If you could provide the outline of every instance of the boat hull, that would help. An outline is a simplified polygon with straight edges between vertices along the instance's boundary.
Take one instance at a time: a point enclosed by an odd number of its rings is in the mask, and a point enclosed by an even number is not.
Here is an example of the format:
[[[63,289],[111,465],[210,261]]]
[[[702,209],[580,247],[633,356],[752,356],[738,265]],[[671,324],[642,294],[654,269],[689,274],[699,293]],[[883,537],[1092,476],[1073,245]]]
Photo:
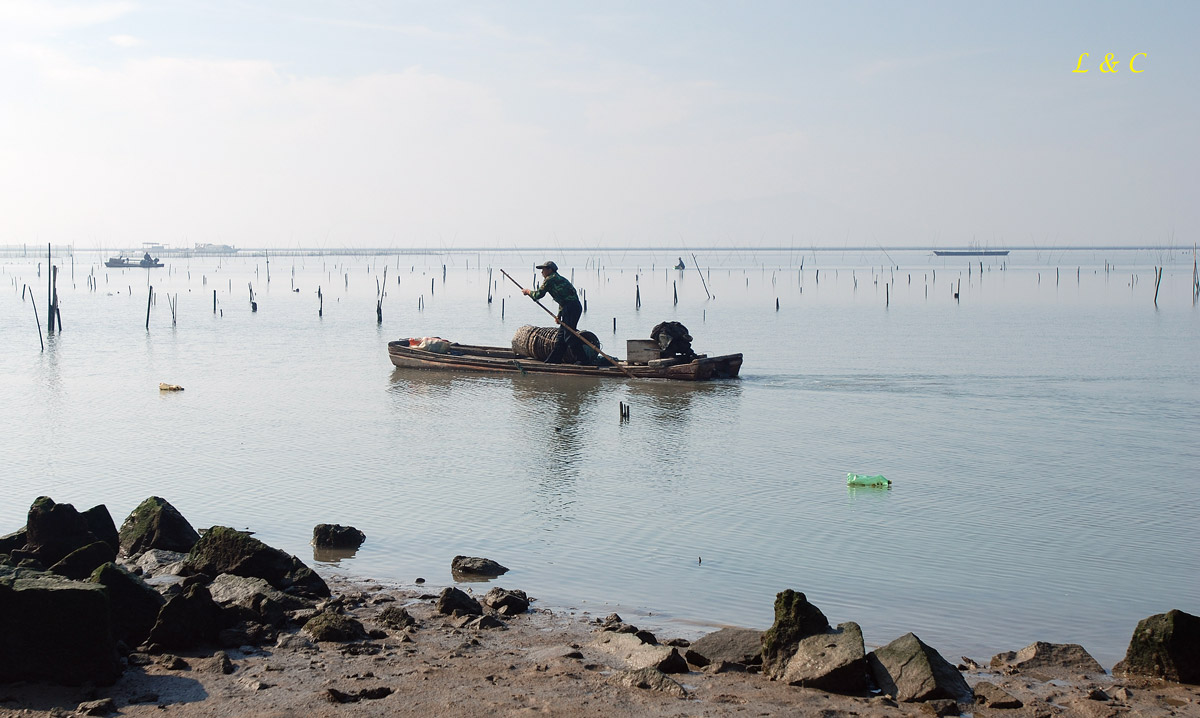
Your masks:
[[[713,357],[699,357],[691,361],[665,366],[632,365],[623,363],[618,367],[600,367],[545,363],[518,355],[506,348],[451,344],[450,353],[442,354],[412,347],[405,341],[393,341],[388,344],[389,359],[396,368],[464,372],[474,372],[520,374],[540,374],[570,376],[589,376],[599,378],[634,378],[703,381],[736,377],[741,369],[742,353]]]
[[[109,268],[160,268],[164,266],[161,262],[156,259],[150,261],[144,260],[137,261],[118,259],[110,259],[105,262],[105,266]]]

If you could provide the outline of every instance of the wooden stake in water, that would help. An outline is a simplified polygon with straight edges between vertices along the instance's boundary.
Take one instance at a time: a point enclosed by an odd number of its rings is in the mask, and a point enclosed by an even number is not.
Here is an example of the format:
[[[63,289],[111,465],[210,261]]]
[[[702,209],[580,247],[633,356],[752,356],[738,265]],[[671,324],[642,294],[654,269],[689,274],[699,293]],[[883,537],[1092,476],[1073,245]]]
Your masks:
[[[58,271],[58,266],[50,266],[51,288],[51,302],[49,324],[50,322],[50,332],[56,329],[61,333],[61,317],[57,295],[57,288],[56,283]]]
[[[54,300],[53,296],[52,259],[51,245],[47,243],[47,258],[48,256],[47,266],[50,270],[47,275],[47,304],[49,311],[47,333],[54,333],[54,315],[53,310]]]
[[[29,294],[30,299],[35,315],[35,321],[37,325],[39,337],[39,342],[41,346],[41,349],[44,353],[44,342],[42,335],[41,327],[36,308],[36,304],[32,290]],[[23,288],[23,299],[24,297],[24,287]]]
[[[147,331],[149,327],[150,312],[151,310],[151,302],[153,295],[153,288],[151,285],[148,290],[148,295],[146,315],[146,320],[145,327]]]
[[[1154,299],[1154,304],[1157,308],[1157,298],[1161,282],[1163,269],[1159,267],[1155,269],[1156,279]]]

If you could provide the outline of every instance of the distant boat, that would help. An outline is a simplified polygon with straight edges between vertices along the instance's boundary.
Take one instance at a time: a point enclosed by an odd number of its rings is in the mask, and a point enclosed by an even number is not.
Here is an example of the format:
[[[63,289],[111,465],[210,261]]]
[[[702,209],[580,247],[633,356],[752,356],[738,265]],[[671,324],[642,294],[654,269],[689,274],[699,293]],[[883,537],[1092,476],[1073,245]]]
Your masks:
[[[1009,254],[1009,250],[933,250],[936,256],[1005,256]]]
[[[132,259],[121,256],[111,258],[105,261],[105,266],[111,268],[160,268],[164,266],[157,258],[152,258],[147,255],[142,260],[136,261]]]
[[[201,243],[196,243],[193,252],[199,254],[235,254],[238,250],[231,245],[225,244]]]

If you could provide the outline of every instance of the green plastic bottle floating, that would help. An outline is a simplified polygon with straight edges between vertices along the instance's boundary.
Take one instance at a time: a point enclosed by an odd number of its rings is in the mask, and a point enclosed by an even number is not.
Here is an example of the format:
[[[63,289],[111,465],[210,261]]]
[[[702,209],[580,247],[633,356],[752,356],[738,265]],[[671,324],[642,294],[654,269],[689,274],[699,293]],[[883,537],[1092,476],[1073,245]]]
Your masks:
[[[882,475],[868,475],[852,473],[847,473],[847,486],[856,487],[889,487],[892,482]]]

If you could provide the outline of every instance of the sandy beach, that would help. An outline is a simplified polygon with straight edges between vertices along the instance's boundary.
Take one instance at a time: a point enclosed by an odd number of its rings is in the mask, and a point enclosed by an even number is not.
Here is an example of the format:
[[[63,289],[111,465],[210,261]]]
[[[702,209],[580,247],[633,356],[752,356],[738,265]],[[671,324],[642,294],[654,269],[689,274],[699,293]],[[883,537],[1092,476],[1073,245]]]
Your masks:
[[[445,616],[436,612],[437,593],[381,585],[369,580],[326,576],[333,593],[331,607],[361,622],[371,637],[345,642],[313,642],[293,620],[273,645],[129,655],[123,676],[111,687],[68,687],[26,683],[0,685],[0,716],[49,716],[73,714],[137,716],[339,716],[343,715],[564,716],[809,716],[974,714],[1012,716],[1200,716],[1200,687],[1151,681],[987,668],[986,657],[960,669],[977,694],[976,704],[897,703],[885,696],[851,697],[787,685],[733,665],[688,666],[688,672],[669,676],[658,686],[632,670],[622,651],[605,641],[614,634],[600,631],[604,617],[531,608],[526,614],[497,617],[499,628],[468,627],[469,618]],[[399,630],[380,616],[389,607],[404,608],[416,622]],[[979,685],[988,683],[1011,698],[990,706],[1001,694]]]

